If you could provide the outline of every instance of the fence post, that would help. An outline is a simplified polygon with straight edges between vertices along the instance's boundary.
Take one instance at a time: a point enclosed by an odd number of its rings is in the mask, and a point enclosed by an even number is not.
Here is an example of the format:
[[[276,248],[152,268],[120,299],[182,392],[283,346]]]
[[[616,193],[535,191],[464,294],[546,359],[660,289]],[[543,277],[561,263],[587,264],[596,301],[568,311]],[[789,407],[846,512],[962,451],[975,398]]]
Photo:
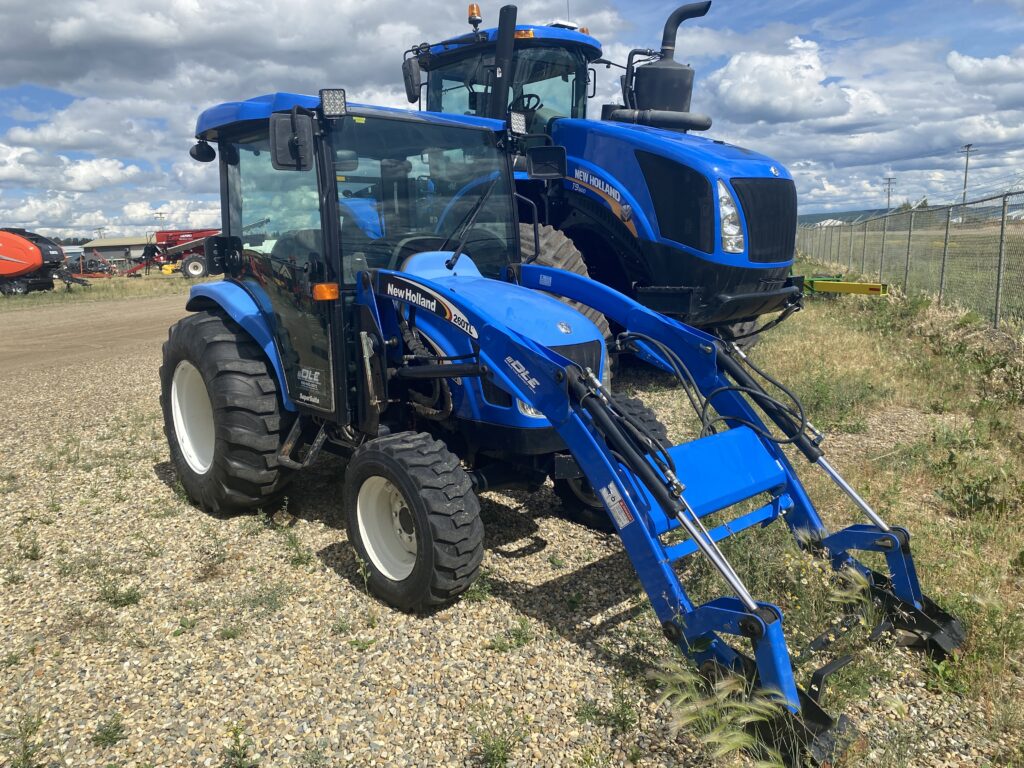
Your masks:
[[[1008,199],[1009,195],[1004,195],[1002,201],[1002,205],[997,272],[995,295],[995,306],[994,327],[998,329],[1000,322],[1001,298],[1004,268],[1005,252],[1005,231],[1008,208]]]
[[[848,254],[848,270],[852,270],[853,249],[854,237],[854,233],[855,225],[851,223],[851,233]]]
[[[880,254],[879,269],[879,274],[878,281],[883,282],[884,251],[887,231],[888,215],[883,218],[883,229]]]
[[[864,237],[862,249],[862,264],[861,275],[865,274],[866,270],[866,254],[868,231],[868,221],[864,221]]]
[[[938,302],[941,307],[943,296],[948,252],[950,226],[952,213],[952,206],[947,207],[947,215],[945,227],[943,250],[940,269],[940,276],[938,296]]]
[[[838,228],[838,234],[836,252],[836,256],[835,260],[837,264],[839,260],[839,254],[841,253],[842,241],[842,233],[845,225],[840,225]]]
[[[909,295],[909,276],[911,249],[911,244],[914,222],[915,211],[911,210],[908,231],[908,235],[905,266],[903,289],[905,295]]]

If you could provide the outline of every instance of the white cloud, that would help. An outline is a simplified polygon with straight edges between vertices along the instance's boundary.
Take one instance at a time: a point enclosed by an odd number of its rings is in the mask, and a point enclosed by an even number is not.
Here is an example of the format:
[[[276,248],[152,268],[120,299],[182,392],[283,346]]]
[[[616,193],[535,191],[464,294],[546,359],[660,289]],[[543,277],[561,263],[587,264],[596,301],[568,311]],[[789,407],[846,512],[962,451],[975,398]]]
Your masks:
[[[90,160],[70,162],[64,171],[66,181],[63,187],[69,190],[79,192],[89,192],[100,188],[124,183],[137,177],[141,172],[137,165],[126,165],[120,160],[109,158],[99,158]]]
[[[946,60],[947,64],[959,82],[969,84],[1019,83],[1024,77],[1024,57],[1013,57],[1006,54],[987,58],[978,58],[962,54],[954,50],[949,53]]]
[[[711,75],[707,81],[716,97],[719,108],[729,118],[744,122],[764,120],[775,122],[789,122],[813,118],[837,117],[847,113],[852,105],[850,93],[835,82],[825,83],[827,76],[816,42],[795,37],[788,41],[789,52],[785,54],[771,54],[747,51],[734,55],[725,66]]]

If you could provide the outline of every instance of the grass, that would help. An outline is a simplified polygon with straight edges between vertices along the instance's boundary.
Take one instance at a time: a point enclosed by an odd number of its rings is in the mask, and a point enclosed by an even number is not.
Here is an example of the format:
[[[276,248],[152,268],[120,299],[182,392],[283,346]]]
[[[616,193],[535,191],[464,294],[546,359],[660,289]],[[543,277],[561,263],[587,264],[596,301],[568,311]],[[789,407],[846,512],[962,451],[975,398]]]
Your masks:
[[[492,717],[485,718],[493,723],[489,728],[480,728],[476,730],[477,744],[475,748],[476,764],[484,768],[502,768],[509,764],[516,747],[523,741],[525,734],[522,726],[519,722],[510,721],[506,714],[505,722],[502,726]]]
[[[132,606],[138,604],[141,600],[141,592],[139,588],[135,586],[122,587],[113,581],[108,580],[101,583],[98,598],[101,601],[117,609]]]
[[[590,699],[584,699],[576,710],[576,716],[578,721],[610,728],[615,734],[622,734],[627,733],[635,729],[639,721],[639,715],[624,689],[618,689],[614,692],[611,705],[607,707],[601,706],[597,701]]]
[[[303,545],[298,533],[294,530],[288,530],[285,534],[285,543],[287,554],[287,559],[290,565],[294,567],[307,567],[313,562],[314,558],[312,551]]]
[[[488,644],[488,648],[500,652],[506,652],[523,647],[533,641],[534,637],[529,621],[525,618],[520,618],[514,626],[494,636]]]
[[[115,714],[106,720],[102,721],[97,727],[96,731],[91,738],[91,742],[96,746],[103,747],[113,747],[119,742],[127,738],[124,728],[121,715]]]
[[[493,591],[493,582],[488,570],[484,569],[477,578],[464,593],[462,599],[469,602],[482,602],[491,598]]]
[[[44,768],[44,763],[41,756],[46,746],[39,733],[42,725],[42,717],[36,714],[21,713],[12,728],[0,732],[0,741],[8,745],[8,755],[11,768]]]
[[[230,741],[223,749],[221,753],[221,768],[258,768],[259,764],[258,759],[250,755],[250,751],[254,746],[253,742],[246,734],[240,724],[236,723],[230,727],[229,734]]]
[[[284,606],[287,598],[292,591],[286,584],[266,584],[242,596],[239,600],[240,607],[247,610],[266,613],[275,613],[280,611]]]
[[[75,286],[70,290],[66,290],[59,280],[54,291],[36,292],[21,296],[8,296],[0,299],[0,313],[43,306],[66,305],[76,303],[134,299],[187,294],[191,286],[201,281],[186,280],[179,275],[161,276],[152,274],[148,277],[138,278],[115,277],[92,280],[90,286]]]

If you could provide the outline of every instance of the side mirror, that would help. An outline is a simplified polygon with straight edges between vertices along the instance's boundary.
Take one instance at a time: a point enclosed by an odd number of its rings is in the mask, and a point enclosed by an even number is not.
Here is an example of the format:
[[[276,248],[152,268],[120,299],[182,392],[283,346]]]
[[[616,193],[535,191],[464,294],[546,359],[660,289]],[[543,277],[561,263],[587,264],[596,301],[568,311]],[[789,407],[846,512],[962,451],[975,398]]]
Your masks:
[[[226,271],[233,271],[241,266],[242,240],[238,237],[230,237],[219,235],[207,238],[204,245],[207,267],[210,274],[222,274]]]
[[[355,171],[359,165],[359,157],[357,152],[353,150],[337,150],[335,153],[335,170],[345,172]]]
[[[313,124],[311,116],[294,112],[288,113],[275,113],[270,116],[270,143],[272,166],[277,170],[309,171],[313,166]]]
[[[587,80],[588,90],[587,98],[592,99],[596,97],[597,85],[596,81],[597,79],[597,73],[595,68],[588,68],[588,76]]]
[[[530,179],[541,180],[558,180],[567,176],[567,158],[565,146],[547,146],[541,145],[530,147],[526,150],[527,168],[527,174]]]
[[[420,93],[422,82],[421,71],[418,59],[414,56],[404,60],[402,64],[403,76],[407,99],[411,103],[417,103],[420,98]]]
[[[204,140],[200,140],[190,148],[189,153],[192,158],[198,162],[207,163],[212,162],[216,156],[215,150]]]

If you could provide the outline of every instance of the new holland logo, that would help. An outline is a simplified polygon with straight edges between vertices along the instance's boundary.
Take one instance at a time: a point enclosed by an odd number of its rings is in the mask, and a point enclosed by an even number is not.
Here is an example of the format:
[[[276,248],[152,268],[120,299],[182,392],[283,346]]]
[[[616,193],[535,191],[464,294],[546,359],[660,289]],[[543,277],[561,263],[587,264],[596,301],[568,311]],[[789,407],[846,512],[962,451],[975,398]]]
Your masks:
[[[564,321],[560,321],[557,325],[558,328],[562,333],[567,335],[572,333],[572,329],[570,325]]]
[[[769,169],[773,176],[777,177],[781,174],[779,170],[776,166],[772,165]]]
[[[395,276],[384,275],[379,285],[379,289],[388,297],[414,305],[440,316],[475,339],[478,338],[478,332],[463,312],[429,288],[402,279]]]

